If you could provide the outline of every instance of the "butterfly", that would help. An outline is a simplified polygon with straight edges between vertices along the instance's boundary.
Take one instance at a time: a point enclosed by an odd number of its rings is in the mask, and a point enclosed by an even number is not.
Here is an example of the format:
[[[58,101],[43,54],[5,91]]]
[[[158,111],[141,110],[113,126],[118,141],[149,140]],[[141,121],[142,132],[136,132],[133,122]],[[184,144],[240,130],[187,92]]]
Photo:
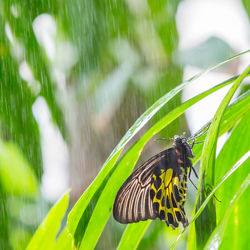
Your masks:
[[[158,218],[166,223],[167,226],[171,225],[173,229],[177,228],[181,222],[184,228],[189,224],[184,208],[184,204],[186,200],[187,186],[187,177],[190,179],[191,170],[193,170],[197,178],[198,177],[192,165],[191,158],[194,158],[192,148],[195,143],[194,140],[198,136],[187,138],[181,135],[174,138],[173,147],[163,151],[152,157],[132,173],[127,179],[121,187],[116,196],[113,208],[113,215],[115,219],[122,224],[133,223],[150,219],[154,220],[154,219]],[[188,142],[193,140],[192,145]]]

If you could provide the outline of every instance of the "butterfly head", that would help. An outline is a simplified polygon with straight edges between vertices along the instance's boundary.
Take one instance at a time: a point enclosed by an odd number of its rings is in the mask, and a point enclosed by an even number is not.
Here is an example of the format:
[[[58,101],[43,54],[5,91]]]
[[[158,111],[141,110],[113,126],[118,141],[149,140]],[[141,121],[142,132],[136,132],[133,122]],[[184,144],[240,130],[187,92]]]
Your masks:
[[[188,138],[187,138],[184,136],[176,136],[174,139],[174,147],[179,150],[179,151],[184,153],[187,157],[191,158],[195,158],[194,157],[192,150],[192,146],[189,142]]]

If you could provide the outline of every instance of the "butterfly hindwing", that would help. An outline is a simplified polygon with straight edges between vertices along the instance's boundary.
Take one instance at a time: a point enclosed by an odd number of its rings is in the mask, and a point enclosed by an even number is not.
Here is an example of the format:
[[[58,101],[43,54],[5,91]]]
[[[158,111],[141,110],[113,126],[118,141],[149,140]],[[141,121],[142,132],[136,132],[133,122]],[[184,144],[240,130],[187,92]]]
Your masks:
[[[182,209],[184,209],[183,207],[186,200],[187,186],[187,173],[184,168],[180,168],[182,169],[182,172],[180,176],[179,193],[179,194],[181,198],[179,204]]]
[[[162,169],[155,171],[152,178],[151,193],[151,198],[153,203],[153,207],[156,214],[160,219],[165,221],[167,225],[171,225],[174,228],[178,227],[178,222],[182,222],[185,227],[188,223],[188,221],[183,208],[181,205],[183,202],[179,192],[179,178],[175,172],[172,168],[165,169],[167,170]]]

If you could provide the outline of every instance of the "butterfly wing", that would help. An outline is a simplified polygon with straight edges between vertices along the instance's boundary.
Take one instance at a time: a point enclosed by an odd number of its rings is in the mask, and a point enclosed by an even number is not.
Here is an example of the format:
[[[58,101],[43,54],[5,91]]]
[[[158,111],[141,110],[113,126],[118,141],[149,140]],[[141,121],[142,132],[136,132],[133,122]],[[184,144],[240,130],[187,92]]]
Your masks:
[[[183,203],[182,198],[179,191],[179,177],[174,175],[174,170],[170,168],[165,171],[162,171],[161,175],[157,175],[157,173],[153,175],[153,182],[151,188],[151,199],[153,203],[153,208],[155,212],[156,216],[165,221],[167,225],[171,225],[175,229],[178,225],[179,222],[183,222],[182,223],[185,228],[188,224],[188,220],[183,207]],[[159,183],[159,178],[161,180]]]
[[[167,225],[170,225],[174,228],[178,227],[178,222],[182,222],[184,227],[188,226],[188,221],[183,207],[184,201],[183,201],[179,191],[180,184],[178,171],[179,169],[178,158],[173,147],[156,155],[147,161],[128,177],[118,192],[113,207],[113,215],[116,220],[124,224],[147,220],[148,219],[156,219],[157,217],[165,221]]]
[[[155,169],[163,160],[167,155],[165,150],[151,158],[131,174],[128,178],[124,183],[118,192],[114,203],[113,210],[113,215],[115,219],[121,223],[127,224],[128,223],[132,223],[149,219],[155,219],[156,215],[153,209],[153,205],[152,201],[150,197],[150,193],[152,178]]]

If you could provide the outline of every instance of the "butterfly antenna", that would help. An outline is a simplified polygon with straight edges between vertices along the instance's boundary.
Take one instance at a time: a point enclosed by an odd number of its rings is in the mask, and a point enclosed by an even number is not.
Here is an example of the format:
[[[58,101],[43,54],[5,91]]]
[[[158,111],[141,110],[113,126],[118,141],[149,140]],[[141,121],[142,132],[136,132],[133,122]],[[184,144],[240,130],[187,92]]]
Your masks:
[[[196,138],[201,136],[207,132],[211,124],[211,122],[210,122],[206,125],[200,130],[202,132],[199,132],[196,134],[195,135]]]
[[[202,132],[198,132],[193,136],[192,136],[187,139],[191,141],[192,139],[193,141],[199,137],[200,137],[204,134],[207,133],[207,132],[209,128],[211,123],[209,123],[209,124],[205,126],[205,130],[204,131],[204,126],[200,131]]]

